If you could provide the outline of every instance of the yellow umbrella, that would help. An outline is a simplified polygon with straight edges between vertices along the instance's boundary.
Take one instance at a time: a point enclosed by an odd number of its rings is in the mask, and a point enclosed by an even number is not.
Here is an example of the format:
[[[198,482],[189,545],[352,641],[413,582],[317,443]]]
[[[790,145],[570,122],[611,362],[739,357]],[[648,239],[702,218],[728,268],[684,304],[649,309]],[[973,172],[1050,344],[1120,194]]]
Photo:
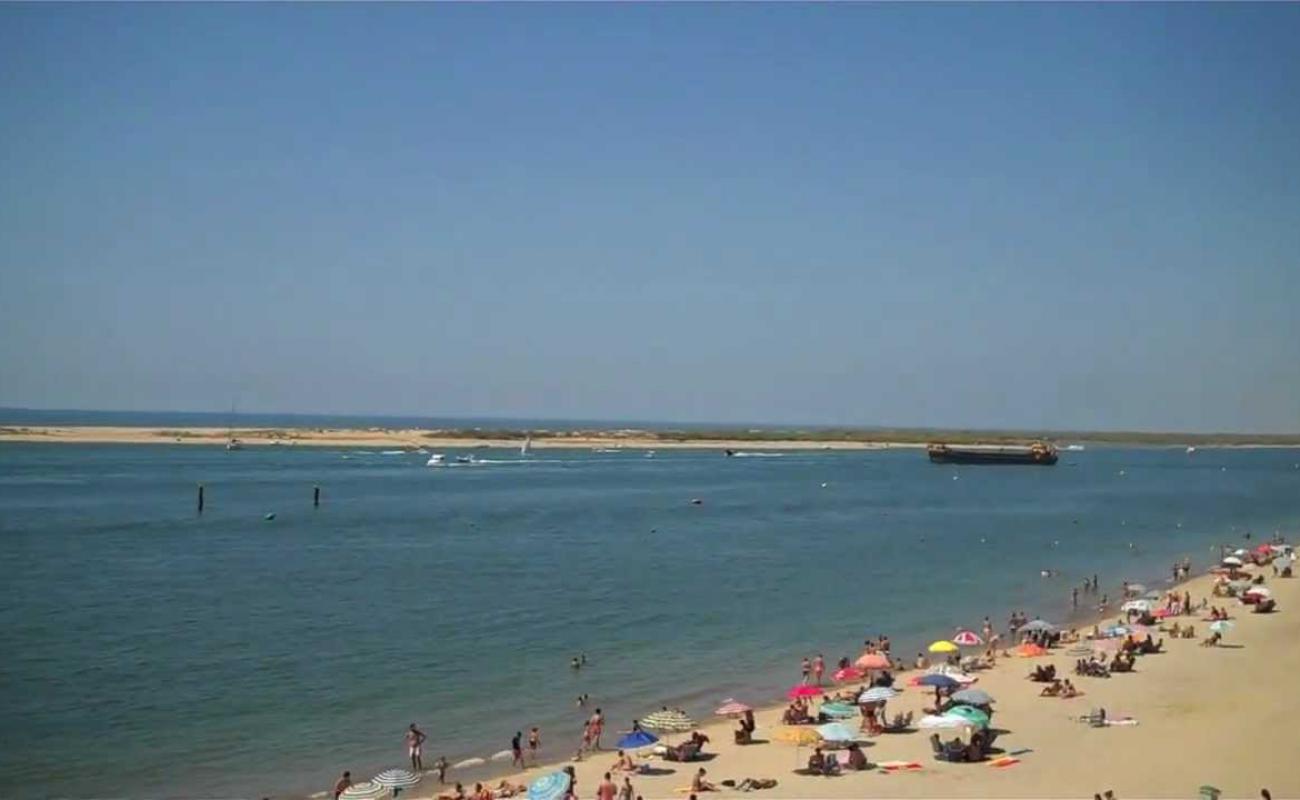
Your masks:
[[[959,646],[950,641],[944,640],[940,640],[930,644],[928,650],[932,653],[950,653],[959,651]]]
[[[774,735],[776,740],[801,746],[810,745],[820,742],[821,738],[814,728],[808,727],[788,726],[778,729]]]

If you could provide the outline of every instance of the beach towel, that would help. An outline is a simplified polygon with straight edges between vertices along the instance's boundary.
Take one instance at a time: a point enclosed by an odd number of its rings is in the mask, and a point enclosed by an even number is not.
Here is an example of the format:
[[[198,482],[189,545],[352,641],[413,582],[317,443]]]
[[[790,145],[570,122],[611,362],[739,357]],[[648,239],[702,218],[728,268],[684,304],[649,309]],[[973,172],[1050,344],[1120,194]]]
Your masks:
[[[921,762],[893,760],[895,761],[889,761],[879,762],[877,766],[886,774],[902,771],[914,771],[922,769]]]
[[[1123,719],[1107,719],[1104,724],[1108,727],[1135,726],[1139,724],[1138,720],[1131,718],[1127,718]]]
[[[988,763],[990,767],[999,768],[1005,768],[1020,763],[1020,759],[1007,756],[1003,756],[992,760]]]

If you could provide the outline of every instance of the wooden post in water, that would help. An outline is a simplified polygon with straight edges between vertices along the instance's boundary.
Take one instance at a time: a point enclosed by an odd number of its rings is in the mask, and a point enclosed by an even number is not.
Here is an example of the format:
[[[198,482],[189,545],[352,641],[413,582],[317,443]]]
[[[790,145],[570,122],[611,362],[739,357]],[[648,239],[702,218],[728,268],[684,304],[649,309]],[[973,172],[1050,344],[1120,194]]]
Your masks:
[[[313,499],[313,503],[314,507],[319,507],[320,503],[320,497],[321,491],[319,485],[314,486]]]
[[[199,482],[198,486],[197,501],[197,512],[201,514],[204,510],[205,500],[204,494],[205,492],[205,488],[203,484]]]

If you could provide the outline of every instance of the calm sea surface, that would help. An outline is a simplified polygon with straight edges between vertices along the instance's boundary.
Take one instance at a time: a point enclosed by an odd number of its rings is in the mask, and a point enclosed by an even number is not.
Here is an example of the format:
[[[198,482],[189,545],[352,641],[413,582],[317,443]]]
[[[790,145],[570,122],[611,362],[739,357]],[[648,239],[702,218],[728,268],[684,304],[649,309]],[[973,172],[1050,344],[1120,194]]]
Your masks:
[[[198,446],[72,446],[0,444],[0,536],[7,565],[0,616],[5,652],[0,661],[0,794],[9,797],[268,795],[320,791],[345,767],[362,776],[402,762],[401,732],[413,720],[432,735],[427,758],[485,756],[505,748],[513,731],[540,724],[547,756],[562,757],[576,747],[582,715],[574,696],[588,692],[617,728],[665,702],[702,714],[725,696],[766,703],[795,680],[801,654],[856,655],[865,636],[889,633],[903,654],[988,614],[1000,623],[1013,608],[1060,619],[1068,612],[1070,586],[1097,572],[1113,598],[1122,579],[1160,584],[1179,555],[1205,566],[1215,543],[1294,531],[1300,521],[1300,453],[1293,450],[1089,450],[1065,453],[1057,468],[931,466],[920,451],[816,452],[732,458],[714,452],[602,453],[583,451],[474,451],[486,463],[433,470],[422,455],[303,447],[269,447],[233,452]],[[194,513],[196,483],[207,484],[207,512]],[[590,665],[575,673],[567,661],[585,650]],[[324,490],[321,508],[310,505],[315,483]]]

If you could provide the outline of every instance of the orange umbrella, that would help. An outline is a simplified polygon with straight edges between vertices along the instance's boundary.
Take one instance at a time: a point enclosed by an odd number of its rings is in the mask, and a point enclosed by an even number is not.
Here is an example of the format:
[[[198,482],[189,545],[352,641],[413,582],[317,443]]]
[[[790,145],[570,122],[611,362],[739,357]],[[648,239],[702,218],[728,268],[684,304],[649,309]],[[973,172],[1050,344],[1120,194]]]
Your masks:
[[[883,654],[876,652],[866,652],[856,660],[855,665],[864,670],[877,670],[886,669],[891,666],[888,657]]]

